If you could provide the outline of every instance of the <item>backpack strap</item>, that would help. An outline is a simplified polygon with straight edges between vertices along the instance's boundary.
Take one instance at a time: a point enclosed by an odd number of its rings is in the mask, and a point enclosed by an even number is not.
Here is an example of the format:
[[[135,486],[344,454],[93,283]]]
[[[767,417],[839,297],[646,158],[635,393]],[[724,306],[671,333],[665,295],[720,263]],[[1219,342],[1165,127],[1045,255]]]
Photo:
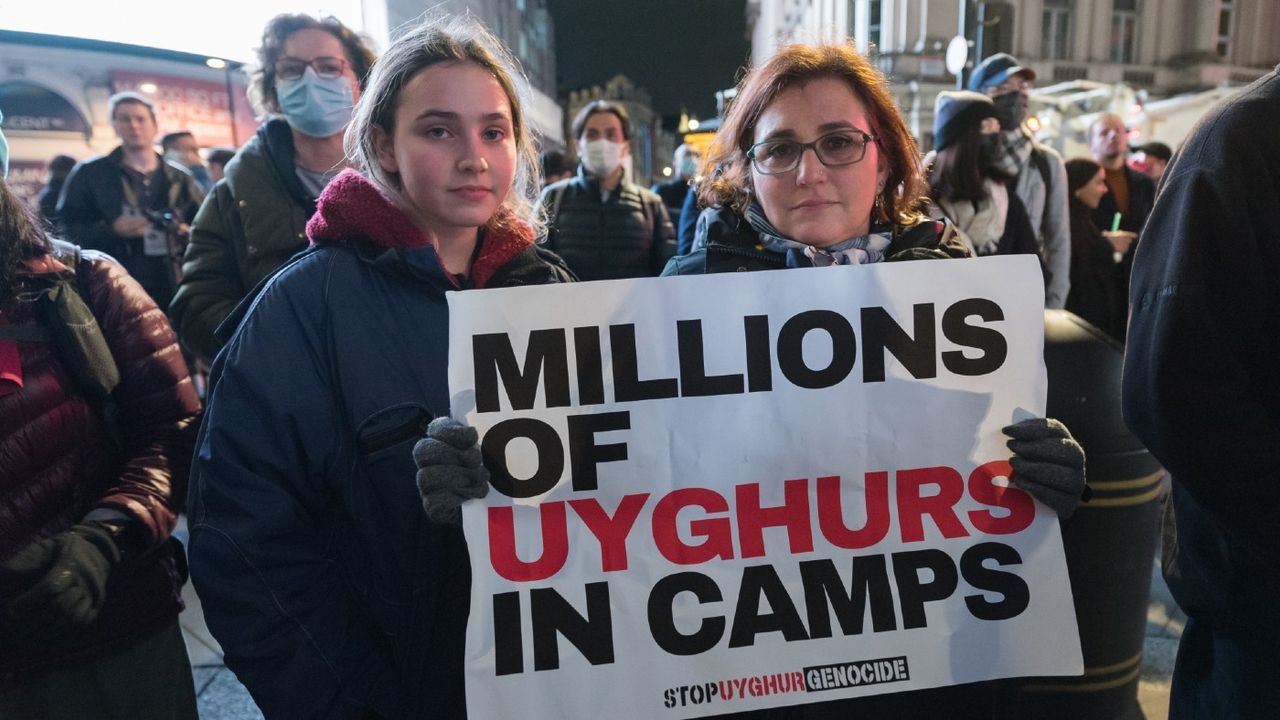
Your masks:
[[[646,237],[651,240],[655,237],[656,229],[655,211],[653,207],[653,199],[642,195],[642,203],[645,222]],[[657,202],[661,202],[660,197]]]
[[[1050,172],[1049,161],[1045,153],[1033,145],[1030,155],[1031,162],[1035,166],[1041,177],[1046,190],[1050,187]]]
[[[553,188],[551,209],[548,218],[553,222],[558,221],[560,211],[564,195],[567,189],[567,183]]]
[[[564,195],[567,189],[568,183],[561,184],[557,183],[550,187],[550,191],[549,206],[547,216],[547,232],[544,243],[549,246],[554,246],[554,237],[558,232],[558,223],[559,215]]]
[[[59,280],[41,293],[37,301],[37,312],[42,328],[62,361],[76,391],[103,420],[114,447],[118,452],[124,448],[119,422],[118,404],[114,392],[120,381],[119,369],[92,309],[85,300],[89,293],[88,265],[79,246],[59,241],[54,250],[66,266],[68,260],[75,275],[74,281]]]

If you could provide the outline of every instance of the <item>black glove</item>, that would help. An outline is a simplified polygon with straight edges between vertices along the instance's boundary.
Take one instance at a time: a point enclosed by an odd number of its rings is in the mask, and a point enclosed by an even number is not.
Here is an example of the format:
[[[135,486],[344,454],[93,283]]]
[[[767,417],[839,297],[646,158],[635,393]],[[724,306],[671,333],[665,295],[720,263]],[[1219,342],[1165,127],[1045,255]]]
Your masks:
[[[1051,418],[1032,418],[1004,427],[1002,431],[1013,439],[1006,444],[1014,454],[1010,461],[1013,471],[1010,481],[1015,486],[1025,491],[1052,509],[1063,519],[1072,515],[1087,491],[1085,476],[1085,452],[1061,422]]]
[[[5,586],[19,588],[17,594],[0,609],[0,637],[17,647],[36,647],[49,644],[61,644],[73,639],[96,619],[105,601],[107,580],[121,556],[110,528],[98,522],[86,522],[67,531],[27,546],[0,566]]]
[[[478,434],[474,428],[448,417],[438,417],[427,426],[426,436],[415,444],[413,454],[417,468],[417,482],[425,512],[432,522],[440,523],[461,524],[460,504],[469,499],[483,498],[489,491],[489,473],[482,463],[481,453],[477,444]]]

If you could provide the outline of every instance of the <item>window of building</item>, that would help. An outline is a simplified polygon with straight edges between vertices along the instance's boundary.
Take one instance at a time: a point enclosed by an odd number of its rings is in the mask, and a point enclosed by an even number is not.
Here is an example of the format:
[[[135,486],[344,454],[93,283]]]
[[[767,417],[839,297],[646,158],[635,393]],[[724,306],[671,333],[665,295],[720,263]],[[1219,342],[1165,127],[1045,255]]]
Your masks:
[[[879,42],[882,25],[883,10],[882,9],[882,0],[869,0],[868,5],[869,31],[869,35],[874,42]]]
[[[1219,7],[1216,49],[1218,56],[1226,57],[1230,54],[1232,29],[1234,14],[1234,0],[1220,0]]]
[[[1114,0],[1111,25],[1110,61],[1117,63],[1136,63],[1140,12],[1139,0]]]
[[[1050,60],[1064,60],[1069,57],[1072,4],[1071,0],[1045,0],[1042,18],[1042,58]]]

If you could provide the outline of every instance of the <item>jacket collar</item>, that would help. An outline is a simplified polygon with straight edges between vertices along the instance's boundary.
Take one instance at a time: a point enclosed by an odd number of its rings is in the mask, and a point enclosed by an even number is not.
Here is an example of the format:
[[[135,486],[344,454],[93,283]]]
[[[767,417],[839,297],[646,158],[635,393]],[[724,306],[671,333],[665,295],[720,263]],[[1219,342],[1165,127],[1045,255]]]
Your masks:
[[[190,170],[167,159],[159,153],[155,153],[159,163],[159,168],[170,182],[179,179],[184,175],[191,175]],[[122,172],[124,168],[123,161],[123,146],[118,146],[107,154],[106,158]]]
[[[581,183],[587,190],[590,196],[594,198],[600,198],[602,190],[600,178],[590,174],[586,170],[583,164],[579,163],[575,179],[576,181]],[[618,184],[610,194],[609,198],[611,201],[619,197],[625,188],[631,184],[628,179],[624,169],[621,179]]]
[[[444,273],[433,244],[392,200],[384,195],[371,181],[353,170],[346,170],[329,183],[317,202],[317,210],[307,225],[307,233],[314,245],[361,244],[366,253],[378,256],[374,264],[396,263],[414,275]],[[469,285],[478,288],[485,287],[501,268],[534,244],[533,229],[504,207],[480,233],[479,252],[472,264]]]
[[[274,117],[265,122],[257,131],[256,138],[261,145],[262,153],[274,169],[279,180],[290,196],[301,205],[309,207],[314,211],[316,199],[309,194],[298,177],[296,171],[296,157],[291,128],[283,117]],[[227,169],[228,174],[236,174],[234,169],[230,165]],[[239,155],[232,162],[238,165]]]

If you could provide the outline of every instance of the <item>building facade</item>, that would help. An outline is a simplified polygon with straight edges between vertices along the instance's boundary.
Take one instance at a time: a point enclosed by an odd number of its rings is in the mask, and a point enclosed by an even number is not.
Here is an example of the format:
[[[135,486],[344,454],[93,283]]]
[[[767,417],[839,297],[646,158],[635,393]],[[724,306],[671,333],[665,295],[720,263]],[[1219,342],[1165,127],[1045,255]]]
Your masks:
[[[966,37],[974,43],[970,56],[1010,52],[1037,72],[1041,89],[1059,83],[1123,85],[1136,90],[1139,101],[1250,83],[1280,63],[1280,3],[1275,0],[1019,0],[1000,2],[971,2],[966,4]],[[862,51],[870,52],[889,77],[918,138],[931,145],[932,103],[938,91],[956,87],[956,79],[944,69],[946,43],[960,31],[961,0],[749,0],[747,12],[752,34],[752,60],[758,63],[784,42],[851,38]]]
[[[556,76],[553,20],[548,11],[546,0],[363,0],[365,31],[384,47],[399,34],[398,30],[419,21],[427,14],[469,14],[481,22],[503,41],[522,66],[531,90],[526,112],[543,148],[561,149],[565,146],[563,110],[556,101]]]

